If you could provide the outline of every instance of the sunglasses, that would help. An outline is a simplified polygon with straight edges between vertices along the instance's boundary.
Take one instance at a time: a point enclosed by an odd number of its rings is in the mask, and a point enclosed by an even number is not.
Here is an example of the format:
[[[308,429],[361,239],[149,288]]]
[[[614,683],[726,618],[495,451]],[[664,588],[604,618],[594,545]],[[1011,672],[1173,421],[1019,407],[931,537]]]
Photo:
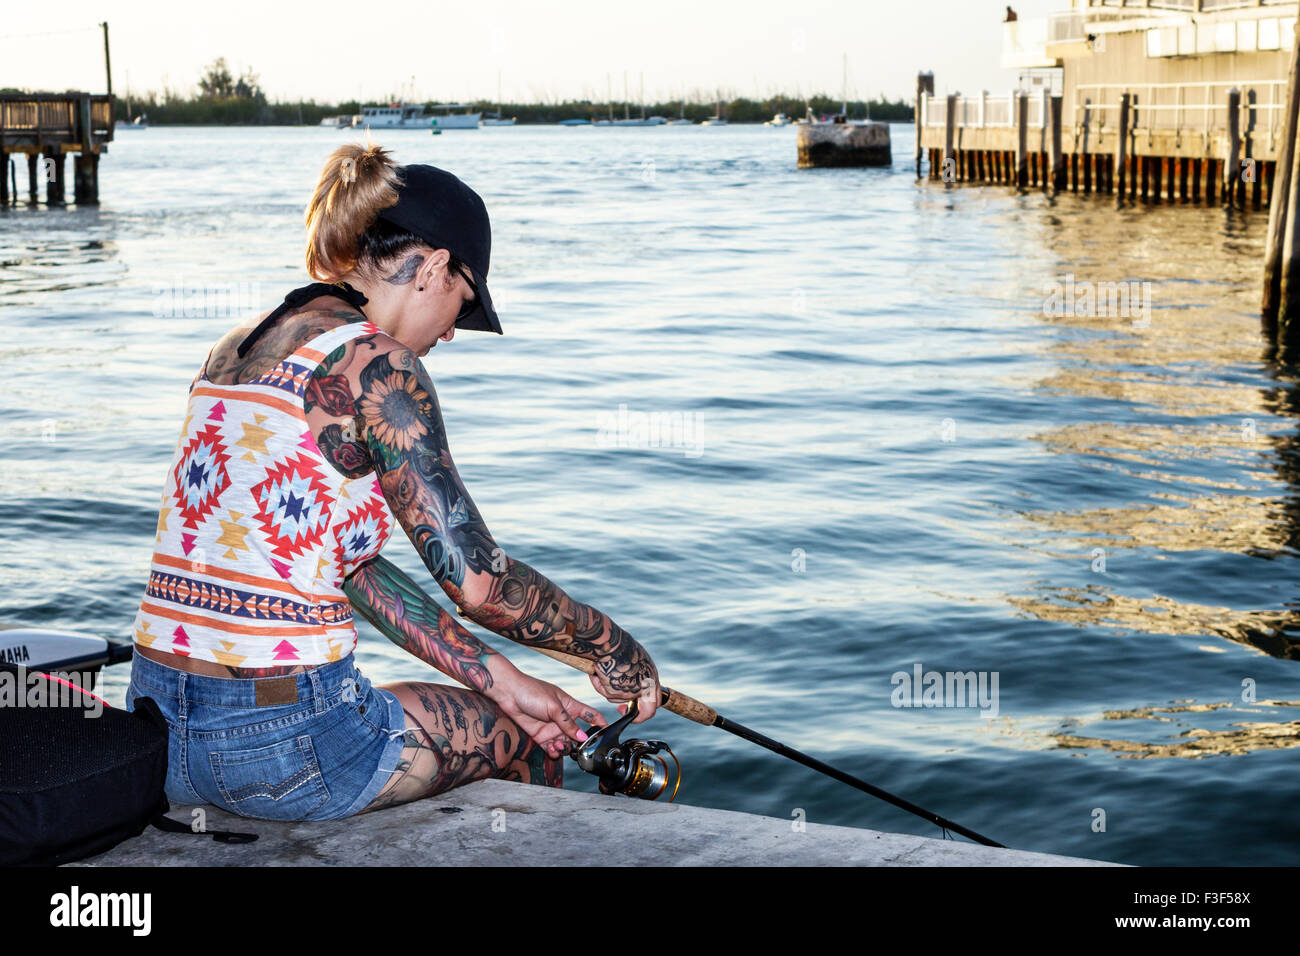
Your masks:
[[[474,294],[472,300],[463,304],[456,321],[466,318],[476,310],[480,304],[477,286],[471,274],[467,271],[463,262],[453,255],[449,260],[449,267],[457,272],[464,278]]]

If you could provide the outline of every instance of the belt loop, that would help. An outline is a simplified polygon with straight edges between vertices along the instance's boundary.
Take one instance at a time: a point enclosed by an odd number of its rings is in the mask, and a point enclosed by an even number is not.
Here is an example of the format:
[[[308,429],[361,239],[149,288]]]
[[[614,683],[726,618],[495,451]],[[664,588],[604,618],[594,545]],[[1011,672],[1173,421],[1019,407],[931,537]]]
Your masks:
[[[178,701],[178,706],[177,717],[178,723],[183,730],[187,723],[188,702],[186,692],[186,683],[188,675],[185,671],[177,671],[178,676],[176,684]]]
[[[315,704],[315,714],[323,714],[326,710],[326,705],[325,696],[319,674],[319,668],[315,668],[308,669],[308,676],[312,685],[312,693]]]

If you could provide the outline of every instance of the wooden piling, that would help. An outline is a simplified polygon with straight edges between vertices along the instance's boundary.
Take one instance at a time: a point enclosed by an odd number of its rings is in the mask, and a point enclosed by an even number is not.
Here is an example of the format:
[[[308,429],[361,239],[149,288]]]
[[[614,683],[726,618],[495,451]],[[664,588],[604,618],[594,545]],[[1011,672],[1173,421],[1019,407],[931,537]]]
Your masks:
[[[47,154],[47,162],[54,161],[54,195],[52,200],[47,199],[47,203],[51,201],[60,204],[66,204],[67,182],[65,157],[60,149],[58,152]]]
[[[1126,92],[1120,96],[1119,125],[1119,131],[1117,143],[1117,177],[1119,198],[1123,198],[1125,189],[1127,169],[1130,110],[1130,94]]]
[[[98,203],[97,178],[98,157],[94,148],[90,94],[83,94],[78,102],[78,130],[81,148],[74,161],[74,198],[77,205],[94,204]]]
[[[1300,239],[1297,234],[1300,199],[1300,149],[1296,149],[1296,139],[1300,132],[1300,29],[1295,34],[1289,73],[1286,126],[1275,178],[1278,185],[1273,189],[1266,246],[1265,273],[1262,315],[1264,330],[1270,337],[1279,355],[1294,355],[1300,348],[1300,270]]]
[[[1259,208],[1258,196],[1259,170],[1254,158],[1254,132],[1256,124],[1256,108],[1257,94],[1253,88],[1246,91],[1246,122],[1243,134],[1243,164],[1250,177],[1241,176],[1242,184],[1242,202],[1244,206],[1248,196],[1254,208]]]
[[[923,149],[922,142],[926,108],[929,96],[933,96],[933,72],[918,72],[914,119],[916,135],[915,154],[916,178],[921,178]]]
[[[1222,180],[1224,199],[1225,204],[1231,204],[1235,201],[1237,194],[1235,187],[1239,179],[1238,158],[1241,146],[1240,135],[1240,91],[1234,86],[1227,92],[1227,129],[1228,133]]]
[[[943,165],[943,178],[945,182],[949,182],[949,170],[954,170],[955,176],[955,152],[954,147],[957,94],[948,94],[946,98],[945,137],[945,143]]]
[[[1050,98],[1049,111],[1051,130],[1050,142],[1051,156],[1050,169],[1051,183],[1053,191],[1059,191],[1065,188],[1066,184],[1067,171],[1062,160],[1062,96],[1054,96]]]
[[[1028,175],[1028,93],[1021,92],[1016,96],[1017,124],[1016,179],[1016,185],[1022,188],[1027,185]]]
[[[1091,191],[1092,181],[1089,160],[1089,148],[1091,109],[1091,99],[1085,99],[1083,110],[1083,119],[1081,125],[1081,134],[1079,152],[1079,162],[1082,167],[1081,176],[1083,183],[1083,190],[1086,194]]]

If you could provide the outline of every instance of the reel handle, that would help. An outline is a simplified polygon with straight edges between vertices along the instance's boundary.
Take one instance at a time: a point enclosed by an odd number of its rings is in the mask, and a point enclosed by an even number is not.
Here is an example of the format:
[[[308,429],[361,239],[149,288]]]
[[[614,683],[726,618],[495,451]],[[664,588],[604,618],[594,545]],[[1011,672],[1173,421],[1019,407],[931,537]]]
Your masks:
[[[718,721],[717,712],[712,708],[686,695],[661,685],[662,696],[660,702],[660,706],[687,719],[708,726],[716,725]],[[532,647],[538,652],[591,675],[595,673],[596,667],[593,661],[560,651],[542,647]]]

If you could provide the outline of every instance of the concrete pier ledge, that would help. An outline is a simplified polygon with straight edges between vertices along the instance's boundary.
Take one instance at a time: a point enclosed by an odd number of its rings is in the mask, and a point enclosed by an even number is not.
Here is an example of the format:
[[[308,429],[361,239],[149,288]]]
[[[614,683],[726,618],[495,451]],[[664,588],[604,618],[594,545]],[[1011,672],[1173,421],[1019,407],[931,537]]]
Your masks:
[[[334,865],[463,866],[629,865],[640,866],[1110,866],[1100,861],[987,847],[966,842],[811,823],[798,832],[789,820],[680,804],[659,803],[489,779],[469,784],[433,798],[337,821],[309,823],[250,820],[204,806],[207,828],[259,833],[259,840],[249,844],[224,844],[205,837],[165,833],[150,826],[141,836],[73,866],[330,866]],[[176,806],[168,816],[190,825],[193,808]]]

